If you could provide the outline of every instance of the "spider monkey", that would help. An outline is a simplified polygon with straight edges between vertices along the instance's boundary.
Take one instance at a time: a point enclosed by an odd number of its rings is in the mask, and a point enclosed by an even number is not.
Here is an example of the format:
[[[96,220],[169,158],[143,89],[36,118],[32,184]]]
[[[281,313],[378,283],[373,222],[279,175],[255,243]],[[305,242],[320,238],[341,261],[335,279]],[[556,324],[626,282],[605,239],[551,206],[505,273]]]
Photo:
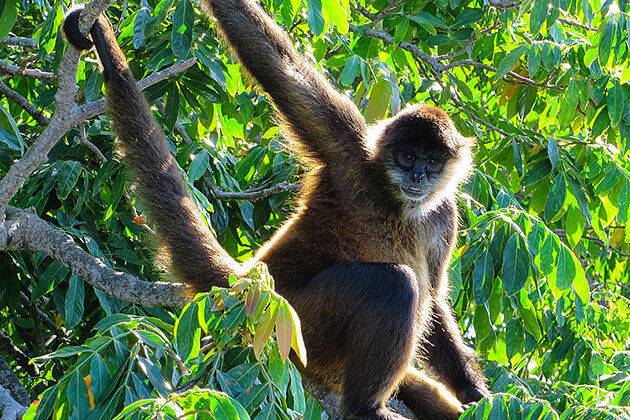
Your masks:
[[[204,0],[206,10],[216,18],[220,31],[241,62],[271,98],[283,122],[290,145],[309,165],[295,213],[251,261],[241,264],[231,258],[201,220],[166,143],[165,138],[133,76],[106,17],[100,16],[91,30],[91,40],[82,35],[77,26],[80,9],[74,10],[64,21],[64,31],[69,42],[81,49],[91,48],[93,42],[100,58],[107,92],[108,107],[129,168],[177,278],[197,291],[206,291],[215,286],[226,286],[229,274],[243,276],[256,261],[266,262],[278,290],[293,305],[302,320],[302,330],[310,361],[303,374],[342,394],[344,418],[403,419],[384,405],[394,393],[419,417],[428,419],[457,418],[465,405],[490,394],[471,350],[464,343],[448,302],[447,269],[457,234],[456,189],[472,168],[472,140],[461,136],[444,110],[424,105],[411,105],[393,117],[369,127],[352,101],[339,92],[294,49],[288,37],[254,0]],[[440,382],[413,368],[414,363],[422,363]]]

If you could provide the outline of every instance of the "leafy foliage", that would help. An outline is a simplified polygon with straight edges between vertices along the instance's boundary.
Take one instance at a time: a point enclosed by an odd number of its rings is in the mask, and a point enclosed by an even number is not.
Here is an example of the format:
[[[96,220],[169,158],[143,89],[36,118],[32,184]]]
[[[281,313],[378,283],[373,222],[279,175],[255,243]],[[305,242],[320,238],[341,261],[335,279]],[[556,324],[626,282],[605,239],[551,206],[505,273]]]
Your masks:
[[[630,251],[630,65],[630,19],[627,2],[588,0],[526,0],[522,2],[441,0],[434,2],[318,0],[267,1],[262,2],[305,54],[357,103],[370,123],[393,114],[409,103],[426,102],[447,109],[464,135],[477,137],[476,168],[459,200],[463,231],[451,268],[451,297],[467,340],[480,352],[495,397],[467,410],[465,418],[611,418],[627,416],[630,397],[628,352],[628,255]],[[304,417],[318,419],[322,409],[304,395],[296,368],[284,359],[290,346],[300,351],[290,307],[266,288],[248,283],[200,296],[180,314],[129,305],[109,297],[87,285],[60,264],[40,254],[11,252],[0,255],[2,328],[18,347],[34,357],[42,375],[22,378],[32,394],[44,393],[30,411],[42,417],[54,411],[60,417],[84,415],[106,417],[117,414],[139,417],[158,412],[167,417],[198,410],[200,416]],[[218,199],[217,191],[255,190],[295,179],[302,169],[281,147],[283,135],[275,122],[269,101],[260,95],[213,34],[210,23],[190,0],[131,0],[108,10],[136,77],[140,78],[180,60],[194,56],[198,63],[185,73],[153,86],[145,94],[163,110],[157,113],[202,213],[230,254],[245,260],[277,229],[291,207],[287,191],[254,201]],[[91,254],[120,269],[152,280],[165,275],[152,262],[153,247],[138,203],[114,151],[109,118],[100,117],[87,123],[88,137],[109,160],[101,164],[80,141],[74,130],[50,153],[50,162],[40,167],[11,203],[20,207],[33,206],[39,214],[68,233]],[[39,42],[34,50],[0,45],[4,61],[54,71],[65,45],[57,30],[68,4],[24,0],[0,5],[0,35],[34,36]],[[0,100],[0,172],[4,174],[43,130],[33,118],[12,100]],[[52,110],[55,83],[15,76],[4,82],[49,115]],[[78,84],[87,102],[102,97],[103,80],[93,59],[79,66]],[[54,321],[54,328],[33,316],[31,301]],[[267,341],[275,326],[276,340]]]

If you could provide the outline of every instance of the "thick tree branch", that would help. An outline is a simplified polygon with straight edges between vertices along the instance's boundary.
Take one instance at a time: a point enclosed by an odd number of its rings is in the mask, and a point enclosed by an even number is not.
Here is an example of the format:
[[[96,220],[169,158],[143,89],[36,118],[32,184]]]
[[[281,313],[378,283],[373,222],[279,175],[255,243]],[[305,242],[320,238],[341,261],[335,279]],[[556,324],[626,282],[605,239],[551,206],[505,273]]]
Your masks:
[[[40,125],[47,125],[49,121],[47,117],[44,116],[42,112],[29,102],[28,99],[23,96],[19,93],[15,91],[5,84],[0,81],[0,91],[8,98],[14,101],[36,120]]]
[[[78,246],[69,235],[41,219],[33,211],[20,209],[7,205],[5,226],[6,232],[6,244],[0,244],[0,249],[11,250],[27,250],[35,252],[41,252],[53,258],[61,263],[92,286],[101,290],[110,296],[129,302],[144,306],[154,306],[181,307],[189,300],[190,292],[186,286],[176,283],[143,281],[132,275],[115,270],[109,267],[101,260],[91,255]]]
[[[9,391],[13,399],[21,405],[27,406],[26,405],[30,404],[30,398],[28,393],[22,385],[16,375],[15,375],[6,361],[0,358],[0,386]]]
[[[27,407],[23,406],[16,401],[12,396],[10,392],[2,386],[0,386],[0,413],[1,415],[0,420],[15,420],[20,419],[27,409]]]

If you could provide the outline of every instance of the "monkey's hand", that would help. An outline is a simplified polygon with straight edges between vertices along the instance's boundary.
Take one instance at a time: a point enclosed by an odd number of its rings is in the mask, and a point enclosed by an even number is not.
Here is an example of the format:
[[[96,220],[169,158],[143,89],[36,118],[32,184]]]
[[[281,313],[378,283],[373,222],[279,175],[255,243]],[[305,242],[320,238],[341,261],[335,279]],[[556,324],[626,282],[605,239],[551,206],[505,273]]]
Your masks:
[[[489,397],[491,394],[490,392],[484,384],[480,385],[471,385],[458,391],[456,394],[457,399],[464,405],[478,401],[485,397]]]

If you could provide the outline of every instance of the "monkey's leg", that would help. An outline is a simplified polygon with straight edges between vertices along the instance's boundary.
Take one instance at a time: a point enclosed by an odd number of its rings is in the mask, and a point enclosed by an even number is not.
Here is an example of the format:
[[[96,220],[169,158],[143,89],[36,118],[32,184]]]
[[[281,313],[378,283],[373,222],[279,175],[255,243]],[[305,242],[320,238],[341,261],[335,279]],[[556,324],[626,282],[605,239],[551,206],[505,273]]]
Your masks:
[[[464,404],[477,401],[490,394],[486,385],[484,376],[478,368],[473,350],[464,343],[457,323],[447,302],[443,300],[437,300],[434,310],[428,342],[423,349],[427,358],[427,367],[454,391],[459,401]]]
[[[412,411],[418,419],[433,419],[437,420],[448,419],[457,419],[463,411],[462,405],[456,399],[442,384],[434,380],[414,369],[410,368],[401,382],[400,385],[398,396]]]
[[[384,403],[391,395],[404,375],[414,354],[415,338],[415,317],[417,298],[415,276],[408,267],[390,264],[350,263],[336,265],[321,272],[304,288],[287,291],[287,296],[296,309],[302,321],[304,338],[309,356],[309,363],[306,372],[328,385],[338,384],[342,390],[345,417],[367,419],[401,419],[398,415],[385,408]]]

